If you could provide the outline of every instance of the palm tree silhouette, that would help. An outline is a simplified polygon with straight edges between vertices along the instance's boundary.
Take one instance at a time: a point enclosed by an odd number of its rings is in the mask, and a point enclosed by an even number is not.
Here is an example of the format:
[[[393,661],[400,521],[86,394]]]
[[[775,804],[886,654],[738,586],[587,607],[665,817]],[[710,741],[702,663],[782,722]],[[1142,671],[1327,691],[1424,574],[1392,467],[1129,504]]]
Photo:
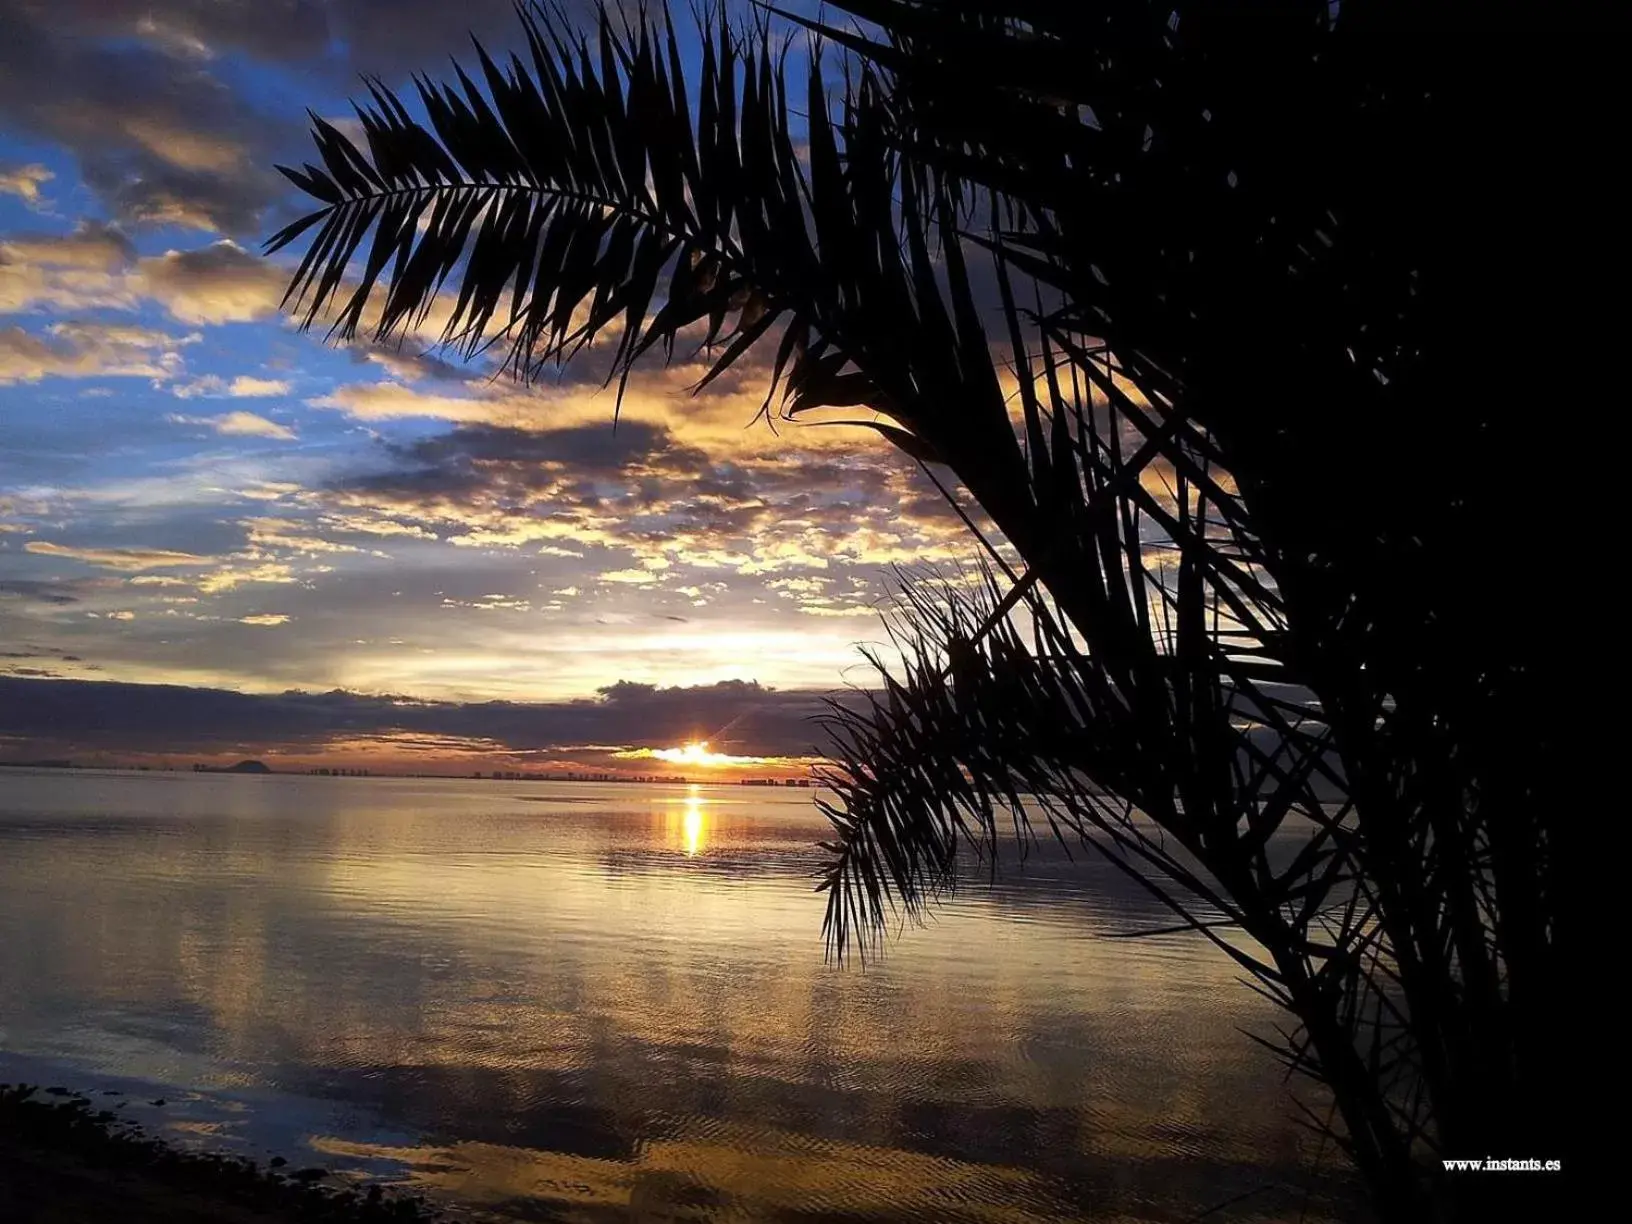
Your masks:
[[[894,631],[905,662],[861,708],[834,706],[828,935],[835,952],[867,951],[894,907],[912,917],[954,884],[962,849],[995,855],[1000,825],[1036,828],[1109,857],[1226,953],[1298,1022],[1274,1048],[1293,1070],[1327,1084],[1341,1121],[1332,1128],[1389,1220],[1482,1218],[1513,1181],[1442,1174],[1442,1158],[1571,1153],[1565,955],[1578,945],[1579,836],[1561,791],[1567,605],[1541,576],[1557,524],[1522,498],[1535,421],[1509,410],[1513,368],[1494,347],[1515,301],[1550,303],[1525,326],[1563,351],[1581,320],[1567,259],[1501,259],[1513,232],[1563,219],[1556,179],[1511,174],[1515,148],[1592,153],[1576,83],[1477,17],[1386,3],[1245,5],[844,0],[865,26],[815,22],[801,91],[768,22],[703,21],[696,89],[669,21],[603,15],[588,35],[541,8],[523,14],[528,54],[416,87],[428,128],[381,82],[370,83],[361,146],[314,116],[320,164],[284,172],[321,206],[268,243],[309,242],[287,298],[306,323],[388,339],[422,325],[444,289],[454,302],[442,339],[468,357],[497,345],[524,380],[615,331],[611,379],[695,336],[713,359],[699,389],[753,353],[769,369],[766,416],[842,406],[916,460],[956,506],[985,553],[979,581],[903,575]],[[1522,80],[1524,111],[1493,124],[1493,107]],[[837,100],[823,86],[836,50],[845,80]],[[1307,831],[1290,857],[1275,853],[1277,833]],[[1589,367],[1549,375],[1584,392]]]

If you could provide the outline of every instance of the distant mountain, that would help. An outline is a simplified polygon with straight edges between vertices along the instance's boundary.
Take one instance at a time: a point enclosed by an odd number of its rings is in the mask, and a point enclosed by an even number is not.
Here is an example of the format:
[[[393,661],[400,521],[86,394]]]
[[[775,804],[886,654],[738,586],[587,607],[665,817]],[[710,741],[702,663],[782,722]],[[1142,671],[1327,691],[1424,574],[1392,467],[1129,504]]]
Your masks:
[[[228,767],[223,768],[220,772],[243,774],[269,774],[275,771],[261,761],[252,759],[246,759]]]

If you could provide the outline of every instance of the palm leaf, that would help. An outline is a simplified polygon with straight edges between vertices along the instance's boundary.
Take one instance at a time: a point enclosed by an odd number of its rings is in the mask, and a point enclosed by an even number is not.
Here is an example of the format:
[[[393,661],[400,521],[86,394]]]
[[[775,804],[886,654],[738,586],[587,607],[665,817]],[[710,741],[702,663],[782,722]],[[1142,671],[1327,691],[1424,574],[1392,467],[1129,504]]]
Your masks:
[[[802,20],[817,35],[796,117],[783,60],[764,23],[739,38],[721,17],[704,24],[697,81],[688,83],[672,26],[602,17],[593,35],[572,34],[558,12],[526,11],[527,55],[416,86],[421,121],[378,82],[361,112],[362,144],[314,118],[318,164],[284,172],[319,205],[269,244],[307,243],[288,301],[340,337],[423,328],[442,300],[441,338],[468,356],[504,344],[512,371],[528,378],[616,328],[619,392],[637,360],[691,337],[719,347],[701,385],[774,342],[765,412],[865,406],[889,420],[863,422],[926,465],[944,465],[1005,537],[994,545],[954,500],[996,573],[977,596],[907,586],[896,636],[906,664],[861,711],[836,711],[828,933],[838,950],[874,937],[891,914],[911,917],[956,881],[961,851],[996,852],[998,820],[1042,817],[1061,840],[1086,840],[1229,954],[1302,1024],[1277,1046],[1289,1069],[1325,1078],[1341,1101],[1345,1144],[1393,1219],[1427,1214],[1412,1158],[1421,1143],[1474,1151],[1505,1122],[1554,1118],[1547,996],[1565,984],[1557,968],[1564,828],[1536,802],[1552,775],[1529,759],[1536,695],[1550,690],[1547,638],[1506,624],[1553,624],[1548,583],[1506,584],[1524,614],[1491,617],[1485,579],[1514,568],[1501,471],[1525,468],[1529,438],[1501,421],[1487,338],[1510,325],[1493,303],[1523,298],[1492,269],[1521,225],[1471,222],[1548,206],[1490,131],[1489,103],[1532,75],[1525,53],[1472,89],[1440,69],[1466,52],[1389,33],[1406,6],[1299,2],[1240,11],[1205,3],[841,0],[876,32]],[[989,345],[972,261],[991,261],[1019,395],[1017,431]],[[1577,127],[1568,89],[1531,88],[1517,125],[1550,141]],[[845,96],[833,107],[821,79],[823,45],[847,54]],[[1269,854],[1275,832],[1301,819],[1314,831],[1289,863]],[[1513,274],[1546,302],[1548,259]],[[1219,923],[1234,924],[1267,950],[1245,953]]]
[[[720,184],[779,191],[800,174],[787,134],[788,112],[780,93],[757,79],[774,52],[766,36],[750,48],[741,72],[734,69],[734,35],[723,21],[708,31],[701,85],[705,110],[741,116],[729,141],[698,133],[675,32],[667,23],[617,26],[604,10],[593,36],[571,34],[560,13],[535,6],[522,12],[528,59],[513,54],[502,66],[478,44],[479,82],[460,67],[449,84],[419,79],[415,90],[423,121],[383,83],[369,82],[369,101],[357,108],[363,146],[315,115],[312,130],[321,164],[281,170],[320,205],[268,240],[274,252],[315,231],[284,299],[307,327],[327,319],[334,338],[349,339],[365,326],[382,341],[423,325],[451,281],[455,286],[439,338],[468,357],[503,342],[513,370],[530,377],[620,322],[615,370],[622,371],[654,345],[670,346],[692,324],[743,314],[743,291],[763,268],[743,259],[737,238],[757,204]],[[735,362],[767,328],[760,313],[712,372]],[[755,154],[750,177],[731,164],[738,144]],[[807,243],[801,262],[813,267],[816,253]]]

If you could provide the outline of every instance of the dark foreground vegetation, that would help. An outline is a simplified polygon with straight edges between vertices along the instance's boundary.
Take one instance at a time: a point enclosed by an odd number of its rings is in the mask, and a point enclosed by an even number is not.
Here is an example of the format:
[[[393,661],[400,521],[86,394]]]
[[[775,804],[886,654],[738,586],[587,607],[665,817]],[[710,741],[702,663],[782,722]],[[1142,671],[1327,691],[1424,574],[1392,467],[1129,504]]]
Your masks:
[[[419,1199],[388,1194],[376,1186],[363,1191],[325,1186],[323,1170],[259,1166],[253,1160],[180,1151],[121,1120],[115,1110],[101,1109],[84,1097],[56,1088],[0,1084],[0,1219],[10,1224],[89,1224],[117,1220],[122,1224],[238,1224],[242,1222],[327,1222],[331,1224],[410,1224],[442,1218]]]
[[[698,338],[713,361],[698,390],[753,353],[770,417],[841,408],[920,463],[980,544],[984,575],[906,576],[892,627],[900,653],[867,710],[834,710],[828,932],[837,953],[866,946],[952,888],[960,855],[993,852],[1006,825],[1106,857],[1218,946],[1288,1017],[1270,1049],[1335,1102],[1305,1118],[1346,1152],[1388,1221],[1480,1221],[1510,1210],[1521,1182],[1444,1175],[1444,1159],[1526,1154],[1576,1164],[1579,1031],[1586,829],[1573,750],[1573,676],[1583,675],[1568,483],[1538,457],[1546,403],[1590,414],[1616,351],[1593,283],[1607,251],[1608,72],[1577,35],[1548,34],[1550,7],[1309,0],[1267,5],[1133,0],[839,0],[800,60],[764,18],[701,20],[695,68],[670,23],[607,10],[587,35],[544,7],[525,14],[526,52],[419,86],[408,102],[374,84],[354,138],[316,121],[317,164],[286,172],[317,206],[269,244],[308,243],[289,296],[304,323],[401,343],[445,289],[454,309],[441,340],[467,358],[508,346],[508,369],[533,379],[604,334],[614,347],[609,382]],[[1271,851],[1294,829],[1311,831],[1289,863]]]

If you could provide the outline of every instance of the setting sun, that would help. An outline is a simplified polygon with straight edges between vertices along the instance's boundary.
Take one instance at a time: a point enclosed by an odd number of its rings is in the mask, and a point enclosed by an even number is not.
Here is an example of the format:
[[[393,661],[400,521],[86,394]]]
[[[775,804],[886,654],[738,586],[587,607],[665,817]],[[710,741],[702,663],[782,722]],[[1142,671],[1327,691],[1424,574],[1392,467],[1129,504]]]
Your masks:
[[[707,741],[692,741],[680,747],[651,750],[650,756],[675,764],[714,767],[765,764],[769,758],[749,756],[738,756],[711,751]]]

